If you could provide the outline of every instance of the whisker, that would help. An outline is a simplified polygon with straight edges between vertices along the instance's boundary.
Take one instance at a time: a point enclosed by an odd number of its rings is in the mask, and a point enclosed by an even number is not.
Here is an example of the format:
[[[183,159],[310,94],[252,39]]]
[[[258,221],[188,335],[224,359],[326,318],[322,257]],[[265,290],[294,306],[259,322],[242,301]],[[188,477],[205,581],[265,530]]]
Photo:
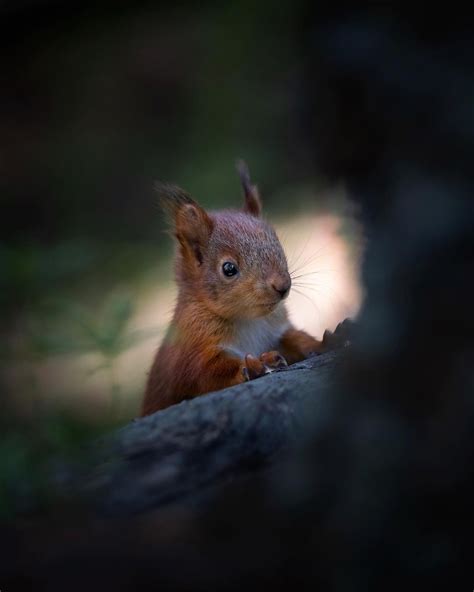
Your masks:
[[[310,272],[303,273],[296,276],[291,275],[291,273],[290,272],[290,276],[292,279],[296,279],[313,275],[325,273],[330,273],[334,271],[335,270],[328,270],[320,269],[322,270],[318,270]]]
[[[295,284],[296,287],[303,289],[309,289],[319,294],[321,294],[321,292],[324,296],[324,293],[319,290],[318,289],[318,288],[313,285],[307,284]]]
[[[306,240],[304,245],[300,251],[296,260],[290,263],[290,267],[296,265],[298,261],[305,251],[310,239],[314,233],[314,230],[313,232],[309,234]]]
[[[333,307],[335,307],[334,302],[330,299],[332,295],[330,295],[322,289],[326,289],[331,292],[333,297],[343,306],[350,309],[350,303],[341,295],[340,291],[338,291],[328,284],[324,285],[312,283],[297,283],[294,285],[303,289],[310,289],[323,296],[326,297]]]
[[[330,286],[326,285],[317,284],[313,282],[298,282],[294,284],[294,285],[298,287],[306,287],[306,288],[315,290],[323,294],[325,293],[320,289],[323,288],[327,288],[332,291],[335,296],[339,298],[339,294]]]
[[[292,273],[294,273],[298,272],[302,270],[309,265],[313,263],[320,257],[324,254],[320,251],[323,251],[326,247],[322,246],[324,247],[321,247],[315,252],[309,255],[303,262],[299,267],[292,269]]]
[[[306,249],[310,240],[314,235],[314,231],[308,235],[308,236],[302,248],[301,249],[297,258],[293,263],[292,261],[292,265],[295,266],[301,257],[306,251]],[[321,246],[316,252],[312,252],[304,259],[302,264],[300,265],[304,265],[308,258],[316,254],[318,254],[321,249]]]
[[[330,307],[333,314],[336,310],[336,306],[334,302],[329,298],[328,299],[328,295],[323,292],[316,287],[311,285],[297,285],[300,289],[299,291],[296,287],[294,290],[303,295],[302,289],[303,290],[311,290],[321,298],[321,296],[324,297],[325,304],[329,304]],[[306,294],[305,296],[309,298]]]
[[[293,291],[300,295],[306,298],[311,304],[315,309],[319,316],[319,320],[318,318],[319,322],[321,318],[321,312],[319,308],[313,300],[306,294],[296,288]]]

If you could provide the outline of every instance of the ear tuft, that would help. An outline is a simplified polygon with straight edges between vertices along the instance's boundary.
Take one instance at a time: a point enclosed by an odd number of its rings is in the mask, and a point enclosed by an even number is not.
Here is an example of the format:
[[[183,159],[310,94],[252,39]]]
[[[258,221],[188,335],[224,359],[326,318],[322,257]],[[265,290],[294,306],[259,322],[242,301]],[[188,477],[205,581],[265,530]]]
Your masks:
[[[242,160],[237,160],[236,166],[244,193],[245,202],[244,207],[244,211],[254,216],[259,217],[262,210],[262,205],[257,187],[251,183],[249,170],[247,164]]]
[[[171,220],[174,224],[178,210],[186,204],[198,205],[185,190],[175,185],[161,182],[156,182],[154,186],[158,196],[160,206],[165,213]]]
[[[202,254],[206,247],[213,227],[213,223],[211,219],[204,209],[195,202],[187,192],[177,186],[163,183],[158,183],[154,185],[159,195],[160,205],[168,216],[173,227],[175,235],[181,245],[185,257],[192,255],[201,265],[202,261]]]

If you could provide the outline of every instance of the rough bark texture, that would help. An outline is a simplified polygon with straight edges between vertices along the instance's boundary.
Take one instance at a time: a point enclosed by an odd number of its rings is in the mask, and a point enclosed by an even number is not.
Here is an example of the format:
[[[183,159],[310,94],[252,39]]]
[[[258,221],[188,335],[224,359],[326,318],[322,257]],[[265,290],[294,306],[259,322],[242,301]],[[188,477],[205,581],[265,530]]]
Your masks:
[[[341,356],[334,351],[293,365],[286,369],[250,382],[183,402],[147,417],[135,420],[115,434],[104,448],[107,453],[91,481],[87,483],[88,492],[98,504],[101,512],[119,514],[146,510],[181,499],[192,493],[194,503],[200,492],[208,486],[261,466],[285,449],[303,433],[313,411],[324,398],[328,385]]]

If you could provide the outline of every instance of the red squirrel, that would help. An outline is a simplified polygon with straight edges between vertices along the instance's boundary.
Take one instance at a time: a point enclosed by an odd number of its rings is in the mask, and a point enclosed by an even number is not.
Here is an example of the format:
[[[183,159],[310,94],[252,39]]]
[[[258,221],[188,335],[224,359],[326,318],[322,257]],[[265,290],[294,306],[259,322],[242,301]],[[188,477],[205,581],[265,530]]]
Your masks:
[[[249,381],[328,349],[331,334],[328,330],[320,342],[307,333],[292,326],[284,303],[292,286],[285,253],[274,229],[263,217],[261,201],[257,187],[251,183],[247,166],[241,160],[237,165],[244,195],[243,209],[206,212],[185,190],[173,185],[158,184],[161,204],[170,217],[173,232],[177,240],[175,275],[179,290],[174,315],[164,340],[156,354],[148,377],[141,415],[145,416],[187,399]]]

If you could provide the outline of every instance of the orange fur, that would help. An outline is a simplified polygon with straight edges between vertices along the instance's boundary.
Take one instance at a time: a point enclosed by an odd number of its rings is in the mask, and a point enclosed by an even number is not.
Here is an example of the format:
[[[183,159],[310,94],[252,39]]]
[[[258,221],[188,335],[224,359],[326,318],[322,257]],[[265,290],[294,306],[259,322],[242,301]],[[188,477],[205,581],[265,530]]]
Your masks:
[[[290,365],[291,364],[306,359],[308,356],[314,353],[322,353],[324,350],[323,342],[317,340],[305,332],[291,327],[282,337],[280,343],[280,351]]]
[[[231,333],[230,325],[198,304],[178,302],[171,328],[155,358],[149,375],[142,413],[143,416],[197,395],[240,383],[245,381],[243,371],[244,361],[225,352],[219,346]]]

